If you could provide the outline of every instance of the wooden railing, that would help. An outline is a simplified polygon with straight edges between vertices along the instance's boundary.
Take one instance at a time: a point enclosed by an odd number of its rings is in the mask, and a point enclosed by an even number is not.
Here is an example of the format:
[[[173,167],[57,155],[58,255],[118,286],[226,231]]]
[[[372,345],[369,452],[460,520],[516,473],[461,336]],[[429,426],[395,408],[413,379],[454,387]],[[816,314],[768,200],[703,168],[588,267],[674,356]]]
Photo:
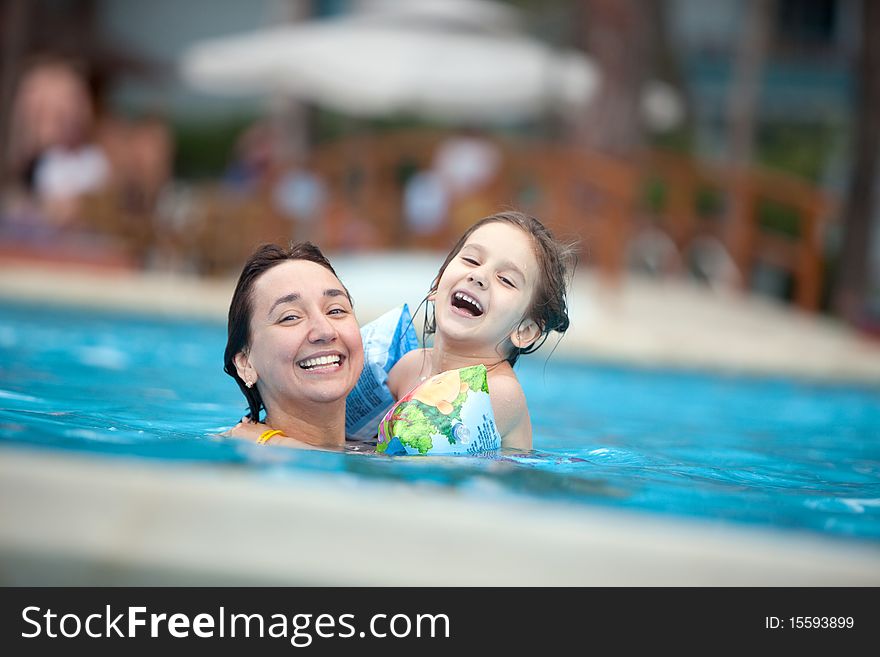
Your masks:
[[[329,249],[339,248],[346,229],[345,214],[369,225],[376,237],[371,247],[387,248],[419,246],[446,250],[472,222],[500,208],[513,207],[535,214],[560,237],[580,239],[584,247],[586,264],[596,266],[610,282],[618,279],[627,266],[627,249],[645,224],[664,232],[682,255],[699,239],[713,238],[726,250],[739,272],[740,285],[747,286],[757,265],[770,265],[788,273],[793,283],[793,301],[805,310],[817,311],[821,296],[823,227],[834,217],[835,204],[828,194],[804,181],[782,173],[756,169],[744,171],[664,153],[648,153],[634,161],[624,161],[562,145],[531,141],[497,141],[504,163],[494,183],[471,198],[460,199],[451,207],[448,220],[434,235],[415,237],[408,233],[401,205],[402,194],[401,171],[403,167],[427,169],[444,134],[405,133],[359,137],[327,145],[316,151],[312,166],[326,180],[335,204],[336,221],[328,217],[322,239]],[[766,223],[764,211],[774,207],[789,220],[782,230]],[[664,199],[659,203],[646,202],[645,195],[652,185],[662,187]],[[708,193],[715,198],[717,208],[700,208],[700,197]]]
[[[831,196],[802,180],[782,173],[758,169],[742,170],[654,153],[644,159],[640,167],[641,175],[666,182],[669,201],[660,213],[659,220],[679,247],[684,248],[698,236],[710,234],[725,246],[742,277],[741,284],[747,286],[751,274],[759,264],[769,265],[788,273],[793,283],[793,301],[803,309],[814,311],[819,308],[823,267],[823,229],[834,217],[836,206]],[[717,208],[701,213],[697,207],[700,194],[708,191],[715,195]],[[774,216],[785,221],[772,221]]]
[[[177,221],[152,217],[148,236],[143,226],[107,209],[100,214],[125,232],[126,221],[138,254],[158,253],[170,262],[188,260],[190,267],[207,274],[236,273],[257,242],[309,238],[328,251],[399,249],[448,249],[466,227],[483,216],[504,208],[517,208],[536,215],[562,239],[578,239],[583,245],[581,263],[596,267],[610,283],[619,279],[627,266],[628,250],[646,226],[667,236],[679,254],[685,254],[697,240],[711,237],[726,250],[739,272],[740,285],[747,286],[753,270],[763,262],[788,272],[794,285],[792,301],[811,312],[819,309],[822,277],[822,234],[827,221],[833,218],[834,205],[829,196],[802,180],[771,171],[738,171],[663,153],[649,153],[634,161],[623,161],[557,144],[523,140],[497,140],[503,164],[492,184],[452,204],[446,221],[434,232],[423,236],[408,229],[402,202],[406,176],[414,170],[426,170],[445,133],[406,132],[347,138],[318,147],[307,166],[326,184],[327,198],[320,216],[308,223],[282,214],[272,199],[272,180],[265,181],[258,193],[242,196],[216,184],[197,187],[188,215]],[[768,203],[783,209],[790,221],[782,233],[764,220]],[[713,208],[701,207],[700,199],[707,195],[716,200]],[[652,189],[658,198],[645,198]]]

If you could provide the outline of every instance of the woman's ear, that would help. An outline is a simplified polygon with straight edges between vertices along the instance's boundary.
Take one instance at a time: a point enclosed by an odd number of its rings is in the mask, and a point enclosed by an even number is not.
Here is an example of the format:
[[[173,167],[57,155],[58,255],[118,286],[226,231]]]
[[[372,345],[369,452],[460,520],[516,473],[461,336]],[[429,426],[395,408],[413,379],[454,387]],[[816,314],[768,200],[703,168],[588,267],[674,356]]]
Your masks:
[[[248,351],[244,350],[236,354],[234,358],[234,362],[239,378],[244,381],[248,388],[257,383],[258,375],[249,359]]]
[[[541,336],[541,330],[537,323],[531,319],[526,319],[521,322],[511,334],[510,339],[513,345],[520,349],[525,349],[535,342]]]
[[[426,300],[429,301],[434,302],[436,298],[437,293],[437,289],[431,289],[426,297]]]

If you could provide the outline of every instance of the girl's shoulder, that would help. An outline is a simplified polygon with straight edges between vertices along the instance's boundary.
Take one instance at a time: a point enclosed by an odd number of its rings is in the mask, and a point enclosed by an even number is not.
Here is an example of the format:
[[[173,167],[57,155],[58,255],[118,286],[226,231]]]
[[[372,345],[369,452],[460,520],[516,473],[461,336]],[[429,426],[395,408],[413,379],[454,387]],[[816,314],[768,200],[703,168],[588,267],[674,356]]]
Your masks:
[[[498,385],[508,385],[515,385],[519,388],[519,382],[515,372],[510,364],[505,360],[487,367],[487,377],[490,383],[494,381],[503,382]]]
[[[489,393],[497,427],[502,437],[504,446],[531,449],[531,426],[525,394],[512,368],[506,362],[507,368],[501,367],[493,368],[488,377]]]
[[[404,354],[388,373],[387,385],[393,396],[398,399],[412,388],[419,381],[422,370],[429,361],[429,349],[418,348]]]
[[[421,360],[430,356],[432,348],[423,348],[416,348],[411,350],[402,356],[399,362],[410,361],[414,362],[416,361],[421,362]]]
[[[507,400],[511,403],[525,402],[525,395],[521,385],[514,371],[506,361],[497,366],[487,370],[487,376],[490,393],[493,397],[498,397]]]

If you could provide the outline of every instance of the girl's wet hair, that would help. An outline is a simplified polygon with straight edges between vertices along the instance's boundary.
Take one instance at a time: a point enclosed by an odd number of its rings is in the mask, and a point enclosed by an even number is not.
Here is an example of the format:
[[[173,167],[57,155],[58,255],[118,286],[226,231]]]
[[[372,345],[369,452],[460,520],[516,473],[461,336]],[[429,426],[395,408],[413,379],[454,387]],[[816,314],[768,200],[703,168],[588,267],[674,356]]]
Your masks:
[[[532,238],[540,275],[528,310],[523,320],[530,319],[536,322],[541,332],[541,337],[526,348],[521,348],[511,345],[511,350],[506,359],[511,365],[515,364],[520,354],[532,353],[542,346],[550,332],[564,333],[569,327],[567,300],[567,290],[577,262],[574,245],[561,242],[555,239],[552,234],[537,218],[518,211],[503,211],[481,219],[466,231],[448,254],[432,284],[429,295],[437,293],[440,280],[450,262],[456,257],[472,234],[484,225],[495,222],[506,223],[520,229]],[[436,322],[433,315],[429,318],[426,311],[425,326],[425,336],[436,333]]]
[[[238,374],[235,364],[236,354],[249,349],[251,336],[251,320],[253,312],[253,288],[256,280],[264,273],[273,267],[287,261],[305,260],[321,265],[338,277],[333,267],[317,246],[309,242],[291,243],[287,248],[272,244],[265,244],[258,247],[245,264],[237,283],[229,309],[228,322],[228,337],[224,357],[224,371],[235,380],[248,402],[250,418],[254,421],[259,421],[261,411],[265,406],[256,385],[248,388]],[[347,289],[343,286],[350,303],[351,299]]]

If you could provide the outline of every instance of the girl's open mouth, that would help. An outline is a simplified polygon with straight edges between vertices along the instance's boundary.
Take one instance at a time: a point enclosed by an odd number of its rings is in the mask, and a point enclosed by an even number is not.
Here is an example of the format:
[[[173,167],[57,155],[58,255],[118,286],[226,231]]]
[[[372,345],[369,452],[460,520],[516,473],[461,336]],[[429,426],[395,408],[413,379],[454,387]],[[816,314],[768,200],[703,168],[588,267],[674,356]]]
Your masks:
[[[484,312],[482,305],[475,299],[466,293],[465,292],[457,291],[452,296],[451,305],[456,308],[462,311],[466,314],[473,317],[480,317]]]

